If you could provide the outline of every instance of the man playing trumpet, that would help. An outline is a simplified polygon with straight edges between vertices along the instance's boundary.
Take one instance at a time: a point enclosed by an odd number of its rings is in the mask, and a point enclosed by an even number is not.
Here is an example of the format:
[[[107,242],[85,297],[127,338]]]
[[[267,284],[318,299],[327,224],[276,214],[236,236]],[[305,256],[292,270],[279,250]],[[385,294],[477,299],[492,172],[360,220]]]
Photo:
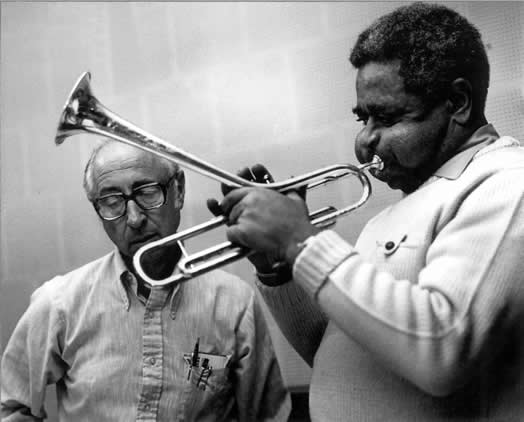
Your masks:
[[[524,151],[513,137],[500,136],[486,120],[484,110],[489,81],[489,63],[479,32],[466,19],[444,6],[416,3],[383,16],[360,34],[349,59],[357,69],[355,114],[364,126],[356,138],[355,151],[360,162],[368,162],[376,154],[384,161],[384,169],[372,174],[406,196],[370,220],[353,246],[332,230],[321,231],[310,223],[305,203],[296,192],[285,196],[272,190],[240,187],[227,194],[219,206],[229,219],[228,239],[260,253],[252,258],[257,267],[259,288],[287,339],[313,368],[310,393],[310,408],[313,421],[521,421],[524,414],[524,258]],[[275,270],[266,264],[265,253],[288,265]],[[254,175],[263,175],[264,169],[259,166],[253,169]],[[210,203],[210,209],[217,214],[217,203]]]

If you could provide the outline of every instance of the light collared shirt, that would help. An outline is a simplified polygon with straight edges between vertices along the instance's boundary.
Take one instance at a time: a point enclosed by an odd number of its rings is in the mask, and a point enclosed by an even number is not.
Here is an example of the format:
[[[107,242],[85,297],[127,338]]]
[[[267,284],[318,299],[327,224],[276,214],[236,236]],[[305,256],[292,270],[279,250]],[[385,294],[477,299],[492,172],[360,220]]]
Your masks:
[[[118,252],[114,251],[104,257],[67,274],[44,283],[32,296],[30,305],[13,332],[2,359],[2,421],[38,420],[47,416],[43,407],[46,384],[56,383],[59,420],[76,422],[232,420],[250,421],[267,420],[286,421],[290,410],[290,398],[284,386],[267,327],[251,286],[233,275],[217,270],[172,288],[153,287],[147,299],[137,296],[136,280],[126,268]],[[197,339],[199,344],[197,360],[192,359]]]

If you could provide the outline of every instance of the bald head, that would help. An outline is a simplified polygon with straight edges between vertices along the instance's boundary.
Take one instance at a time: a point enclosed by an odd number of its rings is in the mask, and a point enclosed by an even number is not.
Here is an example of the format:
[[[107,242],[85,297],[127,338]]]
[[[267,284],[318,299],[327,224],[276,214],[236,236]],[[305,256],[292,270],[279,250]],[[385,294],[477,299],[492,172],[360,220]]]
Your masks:
[[[97,196],[95,182],[98,178],[116,167],[121,168],[131,168],[139,163],[148,167],[160,169],[163,174],[162,176],[166,181],[177,173],[181,176],[176,178],[183,181],[183,172],[177,164],[173,162],[138,148],[116,141],[109,139],[104,139],[93,150],[85,168],[83,185],[88,199],[92,202]]]

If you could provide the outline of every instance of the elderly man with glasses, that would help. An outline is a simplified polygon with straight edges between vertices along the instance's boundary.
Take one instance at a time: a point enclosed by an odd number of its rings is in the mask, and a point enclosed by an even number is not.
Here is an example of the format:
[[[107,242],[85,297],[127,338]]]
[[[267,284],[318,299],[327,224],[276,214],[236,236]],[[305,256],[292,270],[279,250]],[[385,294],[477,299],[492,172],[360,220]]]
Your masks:
[[[290,410],[290,398],[284,386],[267,327],[252,288],[234,276],[218,270],[178,285],[151,287],[138,276],[132,264],[132,256],[142,245],[177,232],[184,200],[184,174],[175,164],[146,152],[114,141],[103,141],[93,152],[85,170],[84,188],[116,250],[65,275],[56,277],[42,285],[32,296],[30,305],[13,332],[2,359],[2,421],[40,420],[46,417],[44,405],[46,385],[56,384],[59,421],[108,421],[239,420],[244,421],[287,420]],[[152,278],[163,278],[174,273],[181,250],[175,245],[146,255],[142,265]]]

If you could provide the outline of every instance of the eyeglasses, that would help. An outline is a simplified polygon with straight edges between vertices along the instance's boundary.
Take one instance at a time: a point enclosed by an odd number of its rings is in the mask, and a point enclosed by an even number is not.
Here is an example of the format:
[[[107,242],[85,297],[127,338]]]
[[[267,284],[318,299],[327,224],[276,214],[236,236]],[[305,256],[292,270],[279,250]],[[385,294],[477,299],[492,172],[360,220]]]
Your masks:
[[[176,174],[164,184],[155,182],[146,184],[134,189],[129,196],[121,192],[108,194],[95,199],[93,202],[94,207],[98,215],[103,219],[109,221],[115,220],[123,216],[127,211],[127,204],[129,200],[133,200],[142,210],[149,210],[159,208],[165,204],[167,199],[167,190],[176,176]]]

